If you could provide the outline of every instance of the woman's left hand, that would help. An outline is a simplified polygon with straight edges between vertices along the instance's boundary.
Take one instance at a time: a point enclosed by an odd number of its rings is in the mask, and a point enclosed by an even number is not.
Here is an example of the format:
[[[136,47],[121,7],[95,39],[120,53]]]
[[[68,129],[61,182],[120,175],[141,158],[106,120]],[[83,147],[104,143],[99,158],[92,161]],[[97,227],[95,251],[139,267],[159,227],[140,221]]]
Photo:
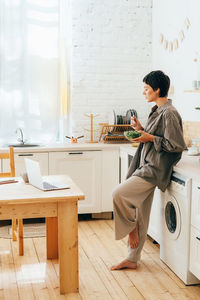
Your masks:
[[[137,138],[133,139],[130,140],[133,142],[140,142],[138,143],[142,142],[140,143],[153,142],[154,140],[154,136],[144,131],[139,130],[138,132],[141,133],[141,136]]]

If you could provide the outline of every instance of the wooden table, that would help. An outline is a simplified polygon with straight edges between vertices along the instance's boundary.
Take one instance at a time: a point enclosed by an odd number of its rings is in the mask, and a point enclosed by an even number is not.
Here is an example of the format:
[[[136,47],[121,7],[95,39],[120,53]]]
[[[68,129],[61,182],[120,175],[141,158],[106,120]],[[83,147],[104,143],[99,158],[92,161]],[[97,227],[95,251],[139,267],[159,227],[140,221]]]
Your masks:
[[[63,294],[73,292],[77,292],[79,287],[78,264],[78,219],[77,202],[84,199],[84,195],[68,176],[64,175],[59,175],[57,176],[47,176],[48,180],[69,184],[71,188],[62,190],[44,192],[32,186],[21,181],[16,183],[0,185],[0,220],[8,220],[14,218],[38,218],[45,217],[46,221],[47,239],[46,237],[47,253],[47,259],[55,258],[59,258],[60,293]]]

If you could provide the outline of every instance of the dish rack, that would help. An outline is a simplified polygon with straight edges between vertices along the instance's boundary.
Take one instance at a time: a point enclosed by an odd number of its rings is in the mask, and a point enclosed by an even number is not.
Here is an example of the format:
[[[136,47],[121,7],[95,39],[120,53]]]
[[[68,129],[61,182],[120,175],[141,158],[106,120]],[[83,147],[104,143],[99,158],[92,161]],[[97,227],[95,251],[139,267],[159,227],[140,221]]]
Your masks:
[[[106,143],[129,143],[131,142],[127,140],[124,135],[124,131],[134,130],[132,129],[134,128],[129,125],[112,125],[103,123],[102,125],[101,123],[99,124],[101,127],[101,133],[99,139],[99,143],[103,138],[103,142]]]

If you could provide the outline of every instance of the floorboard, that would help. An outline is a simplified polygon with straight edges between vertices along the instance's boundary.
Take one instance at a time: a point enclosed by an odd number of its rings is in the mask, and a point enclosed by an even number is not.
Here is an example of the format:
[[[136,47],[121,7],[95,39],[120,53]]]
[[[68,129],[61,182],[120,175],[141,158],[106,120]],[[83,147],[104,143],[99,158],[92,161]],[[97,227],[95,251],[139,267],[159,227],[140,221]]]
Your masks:
[[[111,265],[117,263],[126,257],[127,247],[127,238],[116,242],[114,239],[114,229],[113,220],[83,220],[79,222],[79,293],[75,293],[64,295],[60,295],[59,290],[59,279],[58,260],[46,260],[46,241],[45,237],[24,238],[24,242],[25,254],[21,258],[18,254],[18,244],[10,239],[0,238],[0,300],[56,300],[93,300],[97,299],[104,300],[193,300],[200,300],[200,286],[187,286],[159,259],[159,245],[154,244],[149,237],[145,243],[140,263],[137,270],[110,271]]]

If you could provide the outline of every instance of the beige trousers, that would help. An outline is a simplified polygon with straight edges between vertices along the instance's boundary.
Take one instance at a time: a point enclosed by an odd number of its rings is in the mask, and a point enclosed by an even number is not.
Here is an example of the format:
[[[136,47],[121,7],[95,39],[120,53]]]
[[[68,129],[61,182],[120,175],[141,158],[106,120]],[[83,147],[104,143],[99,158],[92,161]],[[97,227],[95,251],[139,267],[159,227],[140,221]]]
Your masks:
[[[115,238],[118,240],[123,238],[131,232],[135,227],[137,220],[139,227],[139,244],[137,248],[133,249],[128,246],[128,255],[126,259],[133,262],[137,262],[140,258],[142,249],[147,236],[147,233],[151,208],[155,186],[151,183],[137,176],[133,176],[115,188],[113,192],[114,213],[115,229]]]

